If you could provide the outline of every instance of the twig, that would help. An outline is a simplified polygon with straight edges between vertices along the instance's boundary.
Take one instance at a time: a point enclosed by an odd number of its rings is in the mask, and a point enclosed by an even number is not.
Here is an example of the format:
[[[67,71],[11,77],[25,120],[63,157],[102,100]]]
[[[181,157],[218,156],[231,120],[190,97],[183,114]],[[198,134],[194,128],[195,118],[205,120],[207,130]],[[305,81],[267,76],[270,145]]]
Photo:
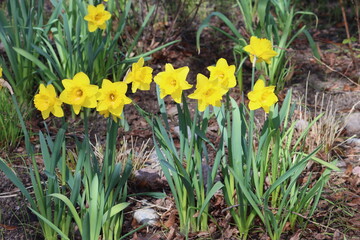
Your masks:
[[[221,213],[225,213],[224,212],[233,208],[235,208],[240,206],[243,204],[235,204],[237,205],[233,205],[222,210]],[[250,206],[250,204],[247,204],[247,206]]]
[[[352,2],[355,4],[355,9],[356,19],[358,31],[358,42],[360,45],[360,24],[359,9],[359,2],[356,0]]]
[[[315,224],[316,225],[324,228],[329,229],[335,232],[336,231],[337,231],[344,236],[346,236],[346,235],[337,229],[324,225],[320,223],[318,223],[309,219],[308,217],[298,213],[284,209],[284,210],[289,212],[293,214],[303,218],[305,219],[311,223]],[[268,209],[277,211],[279,209],[277,208],[270,208]]]
[[[17,190],[15,190],[7,192],[0,193],[0,198],[8,198],[17,196],[19,194],[15,194],[21,192],[19,189]],[[25,189],[29,189],[33,188],[32,184],[31,186],[25,187]]]
[[[328,68],[330,70],[334,72],[339,74],[354,84],[358,86],[360,86],[360,84],[359,84],[344,74],[339,71],[336,70],[331,67],[323,62],[319,59],[315,57],[314,58],[314,59],[324,66]]]
[[[349,43],[348,44],[350,48],[352,47],[351,40],[350,41],[351,37],[349,30],[348,21],[347,23],[347,18],[343,2],[343,0],[339,0],[340,5],[343,18],[346,32],[347,38],[349,39]]]
[[[154,207],[164,210],[169,211],[170,208],[166,208],[161,206],[149,203],[143,200],[139,200],[132,197],[129,197],[129,199],[139,202],[143,204],[148,205],[148,207]]]
[[[354,50],[353,52],[351,37],[348,24],[347,19],[345,8],[343,2],[343,0],[339,0],[342,13],[345,27],[346,33],[347,36],[349,49],[351,58],[352,58],[353,63],[356,70],[358,69],[357,61],[355,57]]]
[[[15,193],[16,194],[11,194],[4,196],[0,196],[0,199],[10,198],[19,196],[19,194]]]

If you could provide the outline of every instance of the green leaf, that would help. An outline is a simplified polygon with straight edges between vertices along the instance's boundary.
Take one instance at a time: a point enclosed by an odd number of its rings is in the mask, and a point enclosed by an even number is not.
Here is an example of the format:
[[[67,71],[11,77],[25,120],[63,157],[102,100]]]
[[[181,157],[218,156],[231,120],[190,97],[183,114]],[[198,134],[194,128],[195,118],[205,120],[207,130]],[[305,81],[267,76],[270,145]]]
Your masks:
[[[268,199],[269,196],[271,192],[272,192],[285,181],[289,178],[296,172],[305,167],[308,160],[319,150],[321,146],[318,146],[313,152],[297,163],[295,164],[287,171],[276,180],[265,193],[264,195],[264,199]]]
[[[75,222],[77,225],[79,229],[80,234],[82,235],[82,223],[80,218],[76,210],[74,205],[73,204],[65,195],[57,193],[55,193],[48,195],[57,198],[63,201],[68,207],[73,217]]]
[[[206,197],[203,203],[202,201],[200,212],[199,210],[198,224],[200,223],[201,217],[202,214],[206,207],[209,203],[211,199],[217,191],[221,189],[224,185],[220,182],[216,182],[212,188],[211,189],[206,196]]]
[[[311,49],[315,57],[320,60],[321,58],[320,54],[318,50],[318,48],[315,42],[309,32],[305,29],[303,32],[307,38],[309,42],[310,46]]]
[[[357,41],[355,37],[350,37],[352,38],[345,39],[341,42],[344,44],[348,44],[354,42],[356,42]]]
[[[99,233],[100,235],[102,217],[103,215],[103,211],[105,203],[104,200],[104,192],[102,188],[99,188],[99,180],[97,174],[95,174],[91,183],[90,191],[89,210],[88,208],[89,214],[90,240],[93,240],[98,239]]]
[[[57,79],[56,75],[53,74],[48,67],[43,64],[39,59],[27,51],[23,49],[15,47],[13,47],[14,50],[21,55],[31,61],[40,68],[41,72],[44,72],[47,77],[51,80],[53,80]]]
[[[159,199],[165,198],[168,195],[164,192],[162,193],[160,192],[144,192],[140,193],[136,193],[127,195],[130,197],[135,196],[148,196]]]
[[[316,158],[318,157],[312,155],[311,158],[314,161],[334,171],[342,171],[336,166],[336,162],[332,163],[327,162],[319,158]],[[308,154],[307,154],[303,153],[306,157],[310,155]],[[295,152],[295,154],[300,154],[299,152]]]
[[[15,174],[11,168],[7,166],[7,165],[3,159],[1,157],[0,160],[0,168],[4,173],[7,178],[17,187],[26,198],[29,202],[32,207],[35,207],[36,205],[33,199],[28,191],[20,180]]]
[[[49,220],[36,211],[34,209],[30,208],[31,211],[46,224],[59,234],[62,238],[66,240],[70,240],[65,233],[64,233]]]
[[[266,19],[269,15],[268,14],[269,10],[268,9],[268,5],[269,1],[267,0],[261,0],[258,2],[257,13],[259,17],[261,27],[265,28],[266,24]]]
[[[125,234],[120,238],[118,239],[120,240],[124,239],[129,236],[130,236],[137,231],[142,229],[146,227],[147,226],[149,225],[145,224],[143,225],[142,225],[139,227]]]
[[[240,41],[238,40],[240,39],[244,39],[244,38],[239,32],[232,22],[223,14],[219,12],[212,12],[201,24],[198,29],[196,35],[196,46],[199,53],[200,53],[200,37],[202,32],[206,27],[210,26],[210,21],[213,16],[215,16],[221,19],[229,28],[235,36],[235,37],[231,38],[236,42]]]
[[[119,204],[118,204],[114,206],[110,209],[104,213],[102,220],[102,224],[105,224],[105,222],[115,215],[122,211],[123,210],[128,206],[131,204],[129,203],[121,203]]]
[[[242,176],[238,176],[234,170],[235,169],[229,168],[231,172],[236,180],[237,184],[239,185],[243,195],[246,197],[247,203],[248,201],[258,215],[261,220],[264,221],[264,216],[262,212],[259,207],[260,205],[261,207],[261,202],[252,191],[251,187],[249,185],[247,180]]]
[[[128,57],[133,52],[133,48],[135,47],[138,42],[141,35],[149,21],[151,17],[155,10],[155,6],[151,6],[149,10],[149,12],[146,16],[140,28],[137,33],[137,34],[134,39],[132,45],[128,48],[127,55]]]

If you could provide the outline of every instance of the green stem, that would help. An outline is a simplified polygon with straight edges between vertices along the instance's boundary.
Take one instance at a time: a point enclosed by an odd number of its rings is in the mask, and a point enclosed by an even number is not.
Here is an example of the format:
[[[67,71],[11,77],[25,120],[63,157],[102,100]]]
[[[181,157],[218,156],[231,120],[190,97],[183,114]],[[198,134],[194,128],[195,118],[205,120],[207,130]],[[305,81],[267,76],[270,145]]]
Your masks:
[[[85,135],[85,139],[89,139],[89,134],[88,119],[88,109],[84,108],[86,109],[83,109],[84,123]]]
[[[257,195],[261,200],[261,195],[260,193],[261,191],[259,187],[259,183],[258,170],[256,160],[253,154],[254,152],[253,146],[254,132],[254,111],[250,109],[250,116],[249,137],[249,143],[248,151],[249,149],[247,163],[248,169],[247,174],[248,180],[250,177],[250,169],[253,171],[253,178]],[[251,86],[251,90],[253,91],[255,79],[256,58],[256,56],[254,56],[252,68]],[[250,168],[250,164],[252,164],[252,167]]]
[[[61,171],[61,173],[63,192],[65,195],[66,189],[65,191],[66,179],[66,144],[65,139],[62,144],[63,145],[62,148]],[[64,126],[65,122],[64,116],[62,119],[62,126]]]
[[[248,153],[246,167],[247,165],[246,178],[247,179],[251,178],[250,177],[250,172],[251,168],[250,165],[252,161],[253,155],[253,141],[254,123],[254,111],[252,110],[250,110],[250,116],[248,142]],[[252,67],[251,86],[251,91],[253,91],[255,79],[255,70],[256,60],[256,56],[254,56]],[[258,173],[256,172],[252,173],[254,174],[254,175]],[[256,175],[255,178],[256,180]]]
[[[109,119],[108,117],[107,122],[107,132],[106,137],[105,156],[103,163],[102,170],[105,180],[105,182],[108,182],[108,175],[107,173],[110,156],[112,152],[112,148],[111,150],[110,147],[111,136],[110,136],[113,123],[110,117]]]

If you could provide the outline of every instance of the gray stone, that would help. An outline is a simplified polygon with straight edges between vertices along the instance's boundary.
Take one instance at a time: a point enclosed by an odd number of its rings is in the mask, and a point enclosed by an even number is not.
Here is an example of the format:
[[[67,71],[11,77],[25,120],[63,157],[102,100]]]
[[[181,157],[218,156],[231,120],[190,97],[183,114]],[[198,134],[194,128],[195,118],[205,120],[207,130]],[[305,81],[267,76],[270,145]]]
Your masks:
[[[302,132],[307,128],[309,124],[308,121],[307,121],[303,119],[299,119],[296,123],[295,125],[295,129],[296,129],[300,132]]]
[[[159,218],[159,217],[156,211],[150,208],[142,208],[144,209],[139,209],[134,212],[134,217],[136,221],[140,224],[146,224],[150,225],[155,226],[157,225],[157,221]]]
[[[360,138],[352,138],[348,140],[347,139],[347,143],[351,145],[352,146],[356,147],[360,147]]]
[[[180,137],[180,128],[179,126],[175,126],[173,129],[176,134]],[[187,134],[190,142],[191,138],[191,129],[188,125],[187,128]]]
[[[345,118],[345,127],[347,134],[347,135],[351,136],[356,135],[356,136],[360,136],[360,112],[354,112],[356,113],[352,113]]]

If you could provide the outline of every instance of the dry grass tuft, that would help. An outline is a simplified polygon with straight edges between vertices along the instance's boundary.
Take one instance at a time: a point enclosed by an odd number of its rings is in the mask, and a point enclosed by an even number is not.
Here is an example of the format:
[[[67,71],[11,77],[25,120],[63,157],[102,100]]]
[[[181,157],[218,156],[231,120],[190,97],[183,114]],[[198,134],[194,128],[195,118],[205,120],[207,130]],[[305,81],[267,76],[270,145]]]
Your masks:
[[[143,168],[146,162],[150,160],[153,153],[154,149],[149,147],[150,139],[139,144],[137,138],[133,138],[132,135],[129,141],[124,136],[121,142],[121,147],[117,150],[115,160],[117,162],[121,162],[124,166],[129,158],[132,161],[133,171]],[[101,143],[96,139],[95,145],[93,145],[94,153],[98,160],[101,166],[104,158],[104,149]]]
[[[307,104],[304,103],[302,99],[298,100],[297,108],[294,115],[293,121],[296,121],[296,129],[298,130],[296,134],[300,135],[317,116],[321,115],[323,116],[311,126],[308,133],[304,147],[310,152],[316,149],[320,145],[322,146],[318,154],[326,161],[331,161],[333,151],[335,147],[335,143],[339,137],[343,129],[341,120],[339,116],[338,112],[333,106],[333,102],[331,98],[325,99],[325,95],[323,92],[322,94],[316,93],[315,98],[315,102],[313,110],[309,108]]]

